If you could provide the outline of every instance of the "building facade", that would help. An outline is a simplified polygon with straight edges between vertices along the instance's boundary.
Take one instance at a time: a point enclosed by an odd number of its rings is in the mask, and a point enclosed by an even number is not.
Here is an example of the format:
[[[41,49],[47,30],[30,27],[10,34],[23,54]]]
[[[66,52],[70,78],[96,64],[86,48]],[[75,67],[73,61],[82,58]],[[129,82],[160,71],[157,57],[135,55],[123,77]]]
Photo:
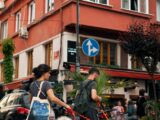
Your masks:
[[[15,82],[28,76],[32,74],[32,68],[40,64],[45,63],[52,67],[52,69],[63,69],[63,62],[75,62],[76,34],[76,0],[1,0],[5,4],[4,8],[0,10],[1,32],[1,40],[9,37],[13,39],[16,47],[14,54],[14,76]],[[86,66],[95,64],[96,65],[101,65],[106,67],[105,69],[113,78],[117,79],[121,79],[126,78],[133,81],[138,82],[138,87],[127,92],[123,89],[114,90],[116,94],[122,95],[128,99],[132,96],[138,95],[139,89],[143,88],[147,90],[149,89],[150,79],[149,75],[147,74],[138,62],[131,62],[131,56],[127,55],[123,50],[120,45],[119,34],[127,31],[127,27],[134,22],[153,22],[160,26],[160,0],[80,0],[80,37],[81,43],[88,38],[94,38],[99,42],[100,46],[100,52],[95,58],[90,58],[84,55],[82,51],[80,55],[81,63],[84,67],[80,68],[87,70]],[[0,54],[0,82],[3,82],[4,79],[3,74],[3,56],[4,55]],[[158,73],[156,79],[160,80]]]

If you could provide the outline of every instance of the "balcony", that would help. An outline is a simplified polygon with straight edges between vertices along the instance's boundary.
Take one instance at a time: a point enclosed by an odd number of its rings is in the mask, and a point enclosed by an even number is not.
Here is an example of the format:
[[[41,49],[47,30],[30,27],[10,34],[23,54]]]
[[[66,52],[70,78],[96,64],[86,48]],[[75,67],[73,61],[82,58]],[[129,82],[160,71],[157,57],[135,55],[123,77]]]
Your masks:
[[[145,22],[149,22],[151,20],[153,16],[149,14],[140,13],[132,11],[122,9],[118,9],[114,7],[106,5],[91,3],[93,2],[81,1],[80,4],[80,26],[85,26],[106,29],[118,31],[126,31],[128,25],[135,21]],[[65,18],[64,23],[65,26],[75,25],[76,23],[76,2],[73,0],[68,4],[68,11],[69,12],[65,11],[64,18]]]

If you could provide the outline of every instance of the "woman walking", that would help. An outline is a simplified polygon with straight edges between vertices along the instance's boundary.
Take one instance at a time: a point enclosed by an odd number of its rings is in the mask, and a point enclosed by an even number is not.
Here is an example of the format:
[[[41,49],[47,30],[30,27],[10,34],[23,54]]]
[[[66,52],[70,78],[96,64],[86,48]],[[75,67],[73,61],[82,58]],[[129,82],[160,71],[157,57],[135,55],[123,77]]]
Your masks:
[[[30,89],[31,98],[32,102],[31,103],[30,114],[29,114],[27,119],[30,120],[55,120],[54,112],[53,111],[50,107],[50,105],[48,101],[54,102],[55,103],[66,108],[68,111],[74,115],[73,111],[70,106],[63,102],[55,96],[53,91],[52,88],[51,84],[47,81],[49,79],[50,75],[50,68],[49,66],[45,64],[42,64],[37,67],[33,69],[33,73],[35,77],[36,80],[31,84]]]

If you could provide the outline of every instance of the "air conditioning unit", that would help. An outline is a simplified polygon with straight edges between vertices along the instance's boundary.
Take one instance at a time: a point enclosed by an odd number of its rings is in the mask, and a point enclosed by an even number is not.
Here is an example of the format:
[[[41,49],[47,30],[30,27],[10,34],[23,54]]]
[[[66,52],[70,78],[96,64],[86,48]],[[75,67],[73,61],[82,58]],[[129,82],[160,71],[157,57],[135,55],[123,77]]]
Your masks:
[[[25,26],[21,27],[21,28],[19,32],[19,36],[24,39],[28,39],[28,31],[26,26]]]
[[[5,7],[5,5],[3,0],[1,0],[0,3],[0,9],[6,8]]]

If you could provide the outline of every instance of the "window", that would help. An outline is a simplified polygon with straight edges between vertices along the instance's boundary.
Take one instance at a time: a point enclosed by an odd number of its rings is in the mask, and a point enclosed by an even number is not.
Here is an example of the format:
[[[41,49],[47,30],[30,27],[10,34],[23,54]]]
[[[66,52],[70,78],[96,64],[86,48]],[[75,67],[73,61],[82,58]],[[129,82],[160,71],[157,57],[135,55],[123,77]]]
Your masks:
[[[129,10],[131,10],[139,12],[148,14],[149,7],[148,4],[148,0],[122,0],[122,8]]]
[[[160,21],[160,0],[157,0],[157,21]]]
[[[20,95],[16,94],[12,95],[10,95],[8,101],[7,102],[7,106],[15,105],[19,104],[20,99]]]
[[[139,6],[139,11],[143,13],[148,13],[147,10],[147,0],[139,0],[140,8]]]
[[[6,106],[7,101],[9,97],[7,94],[0,102],[0,106],[1,108]]]
[[[122,8],[126,9],[130,9],[129,4],[129,0],[122,0]]]
[[[29,6],[29,12],[28,16],[29,14],[28,19],[29,19],[28,22],[29,24],[33,22],[35,19],[35,2],[34,1],[30,3]]]
[[[107,4],[108,5],[109,4],[109,0],[85,0],[88,1],[100,4]]]
[[[4,66],[2,62],[1,64],[1,82],[5,81],[4,80]]]
[[[131,0],[131,10],[138,11],[138,0]]]
[[[117,45],[114,43],[110,43],[110,65],[116,65],[117,63]]]
[[[28,94],[24,94],[22,98],[22,103],[25,107],[29,108],[30,106],[30,100],[29,102],[30,96]]]
[[[27,53],[28,57],[27,55],[28,59],[28,69],[27,74],[30,75],[32,74],[33,62],[33,51],[30,51]]]
[[[53,10],[54,6],[54,0],[46,0],[46,13],[52,10]]]
[[[15,31],[18,32],[20,30],[21,26],[21,14],[22,13],[18,12],[16,14],[16,25],[15,23],[16,27],[15,25]]]
[[[103,4],[107,4],[107,0],[99,0],[99,3]]]
[[[131,65],[132,69],[137,69],[141,70],[142,69],[142,65],[140,61],[137,59],[131,59]]]
[[[15,58],[15,65],[14,72],[15,76],[13,77],[18,78],[19,72],[19,56]]]
[[[100,50],[99,54],[95,57],[91,58],[89,58],[89,63],[91,64],[95,64],[110,65],[117,65],[117,44],[115,43],[101,42],[99,42],[100,46]]]
[[[1,28],[1,39],[6,39],[8,36],[8,21],[6,21],[2,23]]]
[[[52,44],[53,43],[49,43],[45,45],[45,63],[50,66],[52,65],[53,52],[52,47],[53,49]]]

